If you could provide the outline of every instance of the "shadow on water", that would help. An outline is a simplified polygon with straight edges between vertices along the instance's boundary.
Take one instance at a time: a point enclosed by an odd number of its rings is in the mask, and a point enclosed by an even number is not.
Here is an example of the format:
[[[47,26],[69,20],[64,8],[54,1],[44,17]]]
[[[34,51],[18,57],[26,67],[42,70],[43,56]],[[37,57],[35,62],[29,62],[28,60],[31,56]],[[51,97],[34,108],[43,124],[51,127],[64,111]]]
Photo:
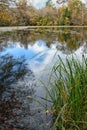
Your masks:
[[[21,57],[21,59],[17,59],[13,58],[14,57],[7,54],[6,55],[0,56],[0,96],[2,92],[12,84],[15,82],[17,82],[18,79],[23,78],[23,77],[27,72],[27,63],[26,65],[24,57]]]
[[[36,130],[41,129],[41,130],[45,129],[49,129],[50,124],[49,126],[47,123],[49,121],[44,112],[39,107],[33,108],[36,106],[32,104],[33,100],[32,98],[27,98],[27,96],[34,97],[35,91],[34,87],[36,86],[35,78],[32,71],[28,68],[25,60],[24,57],[20,57],[19,59],[16,59],[12,56],[7,54],[0,57],[0,65],[1,63],[0,70],[0,129],[3,130],[10,130],[14,128],[14,129],[21,130]],[[45,122],[46,126],[44,126],[44,124]]]
[[[14,57],[7,54],[7,55],[0,56],[0,129],[3,130],[6,128],[11,129],[9,128],[17,127],[21,128],[24,126],[20,126],[23,124],[18,121],[23,118],[26,114],[30,114],[30,108],[29,104],[33,101],[32,100],[25,100],[26,96],[34,94],[34,89],[30,87],[27,89],[26,90],[22,88],[28,87],[26,85],[20,86],[22,85],[17,83],[19,79],[20,81],[24,80],[24,76],[26,75],[27,76],[32,75],[32,71],[27,68],[27,65],[25,61],[24,57],[22,57],[19,59],[15,59]],[[23,110],[26,106],[27,104],[27,106],[28,111],[26,113],[25,110]],[[26,103],[24,102],[26,101]]]

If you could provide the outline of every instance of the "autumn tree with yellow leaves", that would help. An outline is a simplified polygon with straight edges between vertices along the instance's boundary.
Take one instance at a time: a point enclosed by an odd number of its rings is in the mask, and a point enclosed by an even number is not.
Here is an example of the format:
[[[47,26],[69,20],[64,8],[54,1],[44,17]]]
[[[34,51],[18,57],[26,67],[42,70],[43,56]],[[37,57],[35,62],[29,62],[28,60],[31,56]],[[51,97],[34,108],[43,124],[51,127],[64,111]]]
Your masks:
[[[63,25],[63,26],[67,25],[71,26],[72,25],[87,25],[87,6],[80,0],[57,0],[56,3],[59,6],[55,6],[51,1],[52,0],[48,0],[45,7],[38,9],[34,8],[31,4],[27,4],[27,0],[17,0],[19,1],[13,0],[0,0],[0,26],[11,26],[18,25],[25,26],[23,25],[38,26],[53,26]],[[14,4],[11,3],[14,2]],[[13,6],[14,5],[16,6]]]

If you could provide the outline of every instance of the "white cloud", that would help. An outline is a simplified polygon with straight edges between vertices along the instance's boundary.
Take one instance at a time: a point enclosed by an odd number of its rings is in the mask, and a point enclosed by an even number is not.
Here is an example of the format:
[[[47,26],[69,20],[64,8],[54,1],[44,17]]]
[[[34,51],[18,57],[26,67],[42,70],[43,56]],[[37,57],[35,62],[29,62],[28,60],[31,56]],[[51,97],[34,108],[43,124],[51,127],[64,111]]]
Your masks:
[[[47,0],[26,0],[29,1],[34,7],[38,8],[41,8],[45,6]]]
[[[38,41],[36,41],[34,45],[30,46],[32,45],[28,45],[28,49],[33,50],[35,52],[39,52],[46,51],[48,48],[45,43],[46,42],[44,42],[40,40]]]
[[[27,0],[27,1],[31,2],[32,5],[37,8],[41,8],[44,7],[47,1],[48,0]],[[56,4],[56,0],[52,0],[53,3]],[[86,3],[87,1],[87,0],[82,0],[82,2]]]
[[[82,0],[82,2],[86,3],[87,1],[87,0]]]

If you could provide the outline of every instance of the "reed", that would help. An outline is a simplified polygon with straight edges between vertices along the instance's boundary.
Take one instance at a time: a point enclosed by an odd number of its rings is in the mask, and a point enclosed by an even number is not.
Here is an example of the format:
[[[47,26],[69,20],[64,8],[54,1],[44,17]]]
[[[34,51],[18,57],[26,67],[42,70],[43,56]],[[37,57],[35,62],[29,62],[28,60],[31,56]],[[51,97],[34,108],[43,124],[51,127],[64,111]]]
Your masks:
[[[48,94],[50,99],[52,102],[52,107],[50,111],[52,112],[53,110],[54,121],[53,128],[51,129],[55,130],[56,127],[58,127],[58,130],[87,130],[87,58],[83,57],[85,56],[83,54],[81,62],[77,57],[72,56],[72,58],[66,58],[65,63],[60,56],[58,56],[59,58],[58,63],[54,65],[53,70],[53,74],[55,75],[55,79],[53,83],[50,80],[51,84],[51,88],[50,89],[46,87],[46,90]]]

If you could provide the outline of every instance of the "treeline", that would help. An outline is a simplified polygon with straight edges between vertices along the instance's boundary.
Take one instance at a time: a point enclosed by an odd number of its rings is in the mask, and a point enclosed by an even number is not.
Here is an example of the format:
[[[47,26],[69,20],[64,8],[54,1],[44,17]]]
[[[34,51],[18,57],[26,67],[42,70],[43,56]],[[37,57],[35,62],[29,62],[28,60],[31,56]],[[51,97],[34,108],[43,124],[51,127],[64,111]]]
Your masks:
[[[30,5],[27,5],[27,1],[25,0],[19,0],[21,1],[17,2],[15,7],[10,6],[7,4],[0,3],[0,26],[15,26],[19,25],[24,26],[24,25],[39,26],[46,26],[57,25],[55,26],[62,25],[87,25],[87,6],[79,0],[69,0],[68,3],[65,4],[59,7],[56,7],[49,2],[47,2],[45,7],[41,9],[37,9]]]

